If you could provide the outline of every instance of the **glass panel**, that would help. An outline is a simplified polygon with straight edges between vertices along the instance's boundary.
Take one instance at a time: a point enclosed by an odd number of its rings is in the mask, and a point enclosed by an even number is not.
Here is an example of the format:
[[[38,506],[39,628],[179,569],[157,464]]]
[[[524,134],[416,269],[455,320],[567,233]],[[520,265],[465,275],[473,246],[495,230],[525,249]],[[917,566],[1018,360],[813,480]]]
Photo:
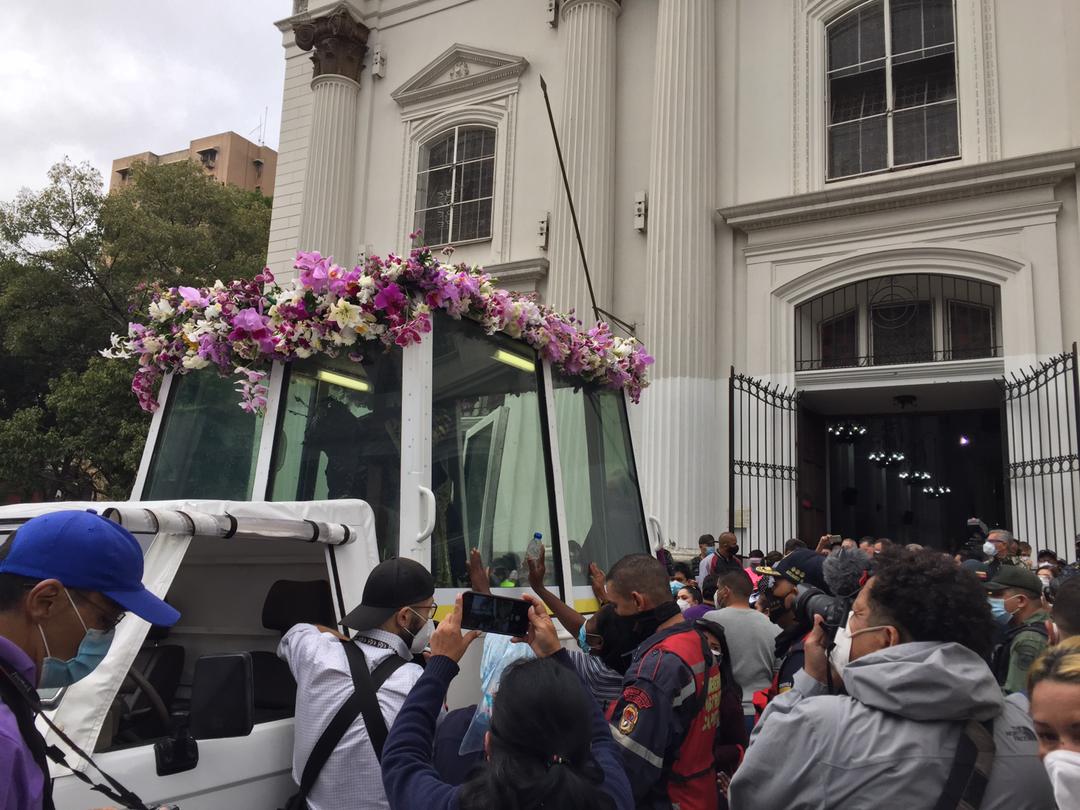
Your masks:
[[[824,322],[820,326],[821,368],[830,368],[856,365],[858,357],[857,312],[853,311]]]
[[[828,26],[827,32],[828,60],[830,70],[852,65],[883,57],[885,53],[884,40],[884,17],[882,4],[876,1],[844,15]]]
[[[554,395],[573,585],[588,585],[588,564],[595,561],[604,571],[626,554],[649,552],[648,540],[632,453],[625,403],[621,392],[581,383],[553,371]]]
[[[432,542],[432,570],[438,587],[468,587],[467,558],[469,549],[478,547],[492,571],[493,585],[527,585],[524,552],[534,532],[541,532],[548,550],[557,548],[545,456],[537,356],[528,346],[501,335],[486,336],[477,324],[435,312],[433,337],[432,486],[436,499],[436,519]],[[547,571],[550,584],[557,581],[558,562],[549,552]]]
[[[453,162],[454,152],[454,130],[445,135],[421,149],[420,160],[418,168],[421,171],[449,165]]]
[[[452,167],[428,172],[423,172],[417,175],[417,188],[416,207],[419,210],[451,204],[453,173]]]
[[[830,127],[829,134],[829,177],[834,178],[880,170],[886,167],[887,136],[885,115]]]
[[[993,356],[993,308],[954,301],[950,301],[949,306],[950,336],[951,359],[958,360],[988,357]]]
[[[936,105],[926,108],[927,147],[926,160],[933,160],[960,156],[959,142],[957,106],[955,102],[944,104]]]
[[[483,157],[493,156],[495,151],[495,130],[487,128],[472,128],[461,131],[461,147],[458,161],[475,159]]]
[[[873,361],[875,365],[927,362],[933,361],[932,307],[929,301],[909,301],[900,303],[876,305],[871,308],[873,347]]]
[[[454,241],[460,241],[485,238],[491,235],[491,217],[492,203],[489,199],[454,206]]]
[[[956,93],[955,63],[952,53],[941,56],[905,63],[893,68],[894,107],[899,109],[955,99]]]
[[[157,444],[141,500],[201,498],[227,500],[247,500],[251,498],[263,417],[245,412],[239,407],[240,397],[235,387],[237,377],[222,377],[212,368],[174,377]]]
[[[450,207],[446,207],[417,212],[415,219],[414,228],[423,232],[424,243],[428,245],[439,245],[448,243],[450,239]]]
[[[282,402],[274,449],[270,485],[270,500],[316,500],[346,498],[364,499],[373,509],[381,560],[396,553],[399,541],[402,351],[398,346],[387,352],[378,344],[370,345],[361,364],[346,358],[313,358],[292,363]]]
[[[838,123],[885,113],[885,73],[883,69],[840,78],[835,78],[830,81],[830,123]]]
[[[892,53],[898,54],[952,42],[954,37],[952,0],[892,0],[890,7],[892,46]]]
[[[483,160],[470,162],[457,167],[457,184],[456,201],[461,202],[492,196],[494,160]]]

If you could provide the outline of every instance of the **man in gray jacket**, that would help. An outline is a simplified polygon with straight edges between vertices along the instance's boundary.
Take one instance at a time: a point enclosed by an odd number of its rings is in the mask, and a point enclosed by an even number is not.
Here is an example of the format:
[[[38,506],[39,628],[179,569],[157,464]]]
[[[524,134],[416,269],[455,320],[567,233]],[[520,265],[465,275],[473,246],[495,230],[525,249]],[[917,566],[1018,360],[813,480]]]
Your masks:
[[[901,551],[881,559],[878,572],[859,593],[847,626],[851,636],[850,660],[841,673],[846,694],[830,695],[825,685],[827,662],[820,616],[815,630],[807,640],[805,669],[796,675],[793,689],[773,700],[759,722],[745,758],[730,785],[731,810],[762,808],[871,808],[878,810],[961,806],[959,800],[939,806],[947,779],[959,773],[985,788],[979,810],[1050,810],[1055,806],[1051,786],[1039,760],[1036,736],[1020,696],[1004,697],[985,661],[991,646],[993,623],[981,584],[943,555],[925,551]],[[974,767],[954,769],[958,745],[964,747],[991,723],[993,756],[979,756]],[[976,748],[987,750],[988,736]]]

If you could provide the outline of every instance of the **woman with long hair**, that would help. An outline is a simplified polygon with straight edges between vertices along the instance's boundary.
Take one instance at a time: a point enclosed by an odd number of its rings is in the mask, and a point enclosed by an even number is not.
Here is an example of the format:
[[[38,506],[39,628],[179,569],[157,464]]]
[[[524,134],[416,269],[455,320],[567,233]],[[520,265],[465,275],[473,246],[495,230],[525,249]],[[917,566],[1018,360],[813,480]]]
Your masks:
[[[466,784],[454,787],[442,781],[430,761],[437,717],[463,654],[478,634],[474,631],[461,635],[461,596],[457,600],[454,612],[440,623],[430,642],[432,655],[425,672],[406,700],[388,736],[382,758],[383,779],[391,810],[539,810],[633,810],[633,799],[620,754],[597,703],[589,697],[561,647],[554,625],[539,601],[526,594],[532,603],[528,642],[539,658],[514,664],[503,673],[492,710],[490,729],[485,741],[486,763]]]

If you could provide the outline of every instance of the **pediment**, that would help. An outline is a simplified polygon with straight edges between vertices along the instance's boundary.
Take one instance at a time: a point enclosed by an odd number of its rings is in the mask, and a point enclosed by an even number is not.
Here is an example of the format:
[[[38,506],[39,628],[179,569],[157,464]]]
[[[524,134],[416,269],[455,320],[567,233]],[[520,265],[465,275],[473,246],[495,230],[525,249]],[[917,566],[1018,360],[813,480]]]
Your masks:
[[[527,60],[522,57],[459,44],[454,44],[391,94],[393,99],[402,107],[417,102],[450,95],[518,76],[529,66]]]

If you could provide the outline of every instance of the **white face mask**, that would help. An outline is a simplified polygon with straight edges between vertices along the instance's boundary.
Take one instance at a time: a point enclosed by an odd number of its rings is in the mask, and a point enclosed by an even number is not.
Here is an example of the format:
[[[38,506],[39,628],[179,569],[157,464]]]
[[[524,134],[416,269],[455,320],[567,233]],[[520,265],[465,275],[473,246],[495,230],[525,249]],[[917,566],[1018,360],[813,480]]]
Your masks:
[[[989,541],[985,541],[982,547],[982,550],[985,555],[992,557],[996,555],[996,548],[995,544]]]
[[[434,630],[433,622],[428,618],[424,623],[412,636],[412,640],[410,646],[410,651],[415,654],[421,654],[427,646]],[[410,608],[414,615],[425,618],[422,614],[415,610]],[[411,632],[407,628],[405,632]]]
[[[677,601],[680,612],[685,612],[691,605],[690,601],[683,599],[678,599]]]
[[[1047,755],[1042,761],[1050,778],[1058,807],[1080,807],[1080,753],[1068,750],[1055,750]]]
[[[843,625],[837,629],[834,639],[834,647],[829,654],[829,660],[832,665],[842,677],[844,669],[850,661],[851,643],[851,636],[847,626],[853,613],[849,612],[848,619]]]

